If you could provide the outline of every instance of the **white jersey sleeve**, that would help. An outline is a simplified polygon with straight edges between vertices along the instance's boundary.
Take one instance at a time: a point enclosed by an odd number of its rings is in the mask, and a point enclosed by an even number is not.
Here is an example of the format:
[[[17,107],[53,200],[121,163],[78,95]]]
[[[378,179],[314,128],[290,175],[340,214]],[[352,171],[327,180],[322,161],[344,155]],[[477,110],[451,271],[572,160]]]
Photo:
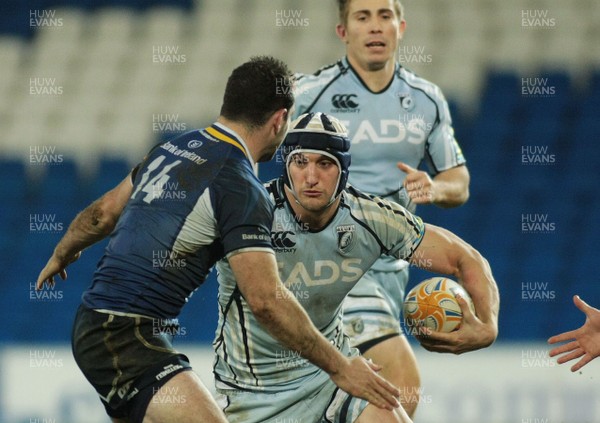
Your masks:
[[[425,226],[421,218],[411,213],[402,206],[394,202],[372,195],[365,194],[349,186],[345,197],[346,203],[350,208],[350,212],[357,222],[361,223],[372,234],[379,244],[383,253],[399,259],[408,260],[420,244],[425,232]]]

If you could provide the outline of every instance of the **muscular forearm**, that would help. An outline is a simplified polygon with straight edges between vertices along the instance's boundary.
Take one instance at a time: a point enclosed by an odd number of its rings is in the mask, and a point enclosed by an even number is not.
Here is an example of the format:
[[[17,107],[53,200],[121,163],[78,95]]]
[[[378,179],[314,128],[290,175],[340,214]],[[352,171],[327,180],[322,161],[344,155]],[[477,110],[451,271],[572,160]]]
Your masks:
[[[433,204],[442,208],[451,208],[460,206],[468,201],[469,195],[468,186],[465,190],[463,183],[446,181],[435,181],[435,190],[436,194]]]
[[[427,224],[424,238],[414,255],[416,261],[432,264],[425,269],[438,273],[451,275],[461,282],[473,300],[477,316],[486,326],[489,331],[488,337],[491,344],[497,335],[499,304],[499,296],[497,287],[488,262],[477,250],[451,232],[436,226]]]
[[[62,261],[64,259],[69,259],[79,252],[86,248],[103,239],[111,233],[116,225],[117,221],[125,206],[132,191],[131,177],[128,175],[120,184],[113,189],[102,196],[77,215],[69,227],[66,234],[55,248],[54,255]]]
[[[50,286],[54,286],[54,279],[58,274],[63,280],[67,278],[66,267],[79,258],[81,251],[110,234],[131,193],[131,180],[128,176],[119,185],[79,213],[70,225],[66,233],[56,246],[52,255],[38,277],[36,284],[36,289],[42,289],[46,283]]]
[[[70,225],[66,233],[55,248],[55,255],[62,259],[68,258],[73,256],[77,253],[101,240],[111,233],[116,223],[116,219],[109,217],[106,213],[102,211],[101,200],[97,200],[77,215]]]
[[[464,247],[467,252],[460,261],[456,277],[460,280],[472,299],[475,307],[477,317],[488,326],[491,331],[490,336],[494,336],[490,343],[496,338],[498,330],[499,296],[498,290],[489,265],[486,259],[478,252],[468,245]]]
[[[433,190],[434,194],[433,203],[438,206],[444,208],[450,208],[457,207],[465,203],[469,197],[469,189],[470,177],[467,169],[463,165],[440,173],[433,178],[433,182],[434,186]]]

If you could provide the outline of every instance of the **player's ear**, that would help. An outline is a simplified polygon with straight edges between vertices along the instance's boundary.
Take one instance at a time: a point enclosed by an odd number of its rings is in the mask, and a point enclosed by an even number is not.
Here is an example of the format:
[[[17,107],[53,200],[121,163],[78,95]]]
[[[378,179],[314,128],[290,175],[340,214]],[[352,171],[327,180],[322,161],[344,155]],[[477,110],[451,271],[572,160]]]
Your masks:
[[[343,41],[346,42],[346,29],[344,25],[342,24],[337,24],[336,27],[336,33],[339,38]]]
[[[406,29],[406,21],[403,19],[401,19],[399,27],[399,35],[398,40],[402,40],[403,38],[404,33]]]
[[[274,133],[278,134],[285,125],[286,125],[289,111],[285,108],[282,108],[273,113],[270,120]]]

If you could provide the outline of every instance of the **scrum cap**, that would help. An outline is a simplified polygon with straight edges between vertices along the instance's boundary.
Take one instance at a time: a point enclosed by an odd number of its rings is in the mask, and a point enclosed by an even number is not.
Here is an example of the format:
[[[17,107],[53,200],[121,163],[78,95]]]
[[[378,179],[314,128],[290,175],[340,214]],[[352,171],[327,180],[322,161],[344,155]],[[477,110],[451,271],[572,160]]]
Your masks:
[[[345,126],[338,119],[323,113],[318,112],[303,114],[293,121],[282,146],[284,163],[286,163],[283,177],[285,184],[292,188],[290,181],[288,169],[291,153],[306,152],[315,152],[324,154],[334,159],[340,171],[337,188],[334,197],[338,196],[346,186],[351,161],[350,144]]]

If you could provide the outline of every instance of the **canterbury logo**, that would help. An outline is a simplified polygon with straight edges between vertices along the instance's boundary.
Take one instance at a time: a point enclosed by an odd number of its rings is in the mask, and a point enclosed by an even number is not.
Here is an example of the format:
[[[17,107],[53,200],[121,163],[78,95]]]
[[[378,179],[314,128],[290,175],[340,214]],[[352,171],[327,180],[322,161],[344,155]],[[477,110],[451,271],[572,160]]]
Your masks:
[[[356,108],[360,105],[352,99],[356,99],[357,95],[355,94],[335,94],[331,99],[332,104],[335,108],[342,109],[352,109]]]
[[[275,248],[291,248],[295,247],[296,243],[295,237],[295,233],[291,231],[284,231],[282,232],[272,232],[271,237],[272,243]]]

